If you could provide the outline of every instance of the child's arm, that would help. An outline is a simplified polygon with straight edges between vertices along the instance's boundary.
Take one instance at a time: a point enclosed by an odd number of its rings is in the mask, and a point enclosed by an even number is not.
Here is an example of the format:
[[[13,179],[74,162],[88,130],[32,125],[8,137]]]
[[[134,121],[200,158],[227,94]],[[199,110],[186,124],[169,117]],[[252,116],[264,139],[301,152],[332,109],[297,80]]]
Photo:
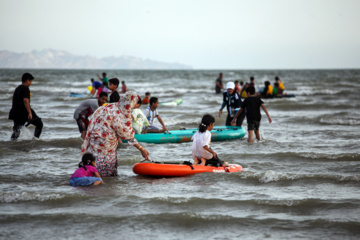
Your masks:
[[[206,145],[202,147],[204,148],[204,149],[213,154],[213,157],[216,158],[217,154],[216,152],[215,152]]]
[[[102,180],[102,183],[104,183],[101,177],[98,172],[94,172],[94,175]]]
[[[262,109],[263,109],[267,116],[269,120],[269,123],[272,123],[272,120],[264,104],[261,104]]]
[[[241,108],[237,113],[231,122],[231,125],[234,126],[236,125],[236,121],[238,117],[241,113],[243,110],[243,108]]]
[[[163,130],[167,131],[168,133],[169,131],[166,127],[159,114],[158,117],[157,115],[158,120],[163,127]]]

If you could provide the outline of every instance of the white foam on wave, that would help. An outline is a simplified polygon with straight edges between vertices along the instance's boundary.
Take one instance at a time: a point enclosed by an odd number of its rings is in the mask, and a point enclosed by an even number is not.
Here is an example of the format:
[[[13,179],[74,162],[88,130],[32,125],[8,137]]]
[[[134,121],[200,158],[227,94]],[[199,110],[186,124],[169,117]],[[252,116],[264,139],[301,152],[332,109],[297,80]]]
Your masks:
[[[262,174],[261,175],[259,179],[260,182],[266,183],[270,182],[274,182],[286,179],[292,179],[294,178],[288,175],[290,174],[280,173],[276,172],[272,170],[268,170],[264,173]]]
[[[63,198],[63,196],[59,194],[44,194],[28,192],[23,192],[21,193],[9,193],[3,194],[0,198],[0,202],[3,203],[10,203],[26,201],[38,201],[42,202],[50,200],[54,200]]]
[[[360,120],[354,119],[333,118],[321,118],[320,121],[320,123],[335,125],[360,125]]]

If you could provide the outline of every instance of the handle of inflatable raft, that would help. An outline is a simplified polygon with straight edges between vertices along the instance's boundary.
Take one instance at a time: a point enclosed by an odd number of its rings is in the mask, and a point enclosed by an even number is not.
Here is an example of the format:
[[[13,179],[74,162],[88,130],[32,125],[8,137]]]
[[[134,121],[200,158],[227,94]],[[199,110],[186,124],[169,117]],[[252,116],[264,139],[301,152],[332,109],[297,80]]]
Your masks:
[[[185,161],[184,164],[190,166],[193,171],[194,169],[194,167],[193,167],[191,162],[189,162]]]

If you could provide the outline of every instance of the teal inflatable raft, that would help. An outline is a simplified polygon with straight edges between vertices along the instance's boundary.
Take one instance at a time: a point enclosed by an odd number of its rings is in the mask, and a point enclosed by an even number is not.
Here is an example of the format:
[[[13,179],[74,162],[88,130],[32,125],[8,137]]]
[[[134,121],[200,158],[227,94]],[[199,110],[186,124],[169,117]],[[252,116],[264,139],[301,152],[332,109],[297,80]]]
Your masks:
[[[160,102],[159,105],[170,106],[175,106],[179,105],[184,101],[181,99],[176,99],[178,100],[174,100],[166,102]]]
[[[185,129],[183,130],[173,130],[168,133],[155,133],[139,134],[135,134],[135,139],[139,142],[154,143],[158,144],[167,143],[176,143],[187,142],[191,141],[191,137],[199,130],[197,129]],[[221,141],[237,139],[245,137],[245,131],[242,127],[230,126],[221,126],[219,127],[215,127],[211,132],[211,141]],[[122,141],[125,142],[127,141]]]

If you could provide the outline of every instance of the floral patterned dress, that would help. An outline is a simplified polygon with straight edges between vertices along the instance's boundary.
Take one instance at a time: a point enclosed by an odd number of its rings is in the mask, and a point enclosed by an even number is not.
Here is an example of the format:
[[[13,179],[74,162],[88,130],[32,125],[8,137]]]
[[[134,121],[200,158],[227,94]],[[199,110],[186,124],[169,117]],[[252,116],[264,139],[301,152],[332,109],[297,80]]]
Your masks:
[[[86,137],[82,145],[81,154],[87,153],[92,153],[96,160],[96,168],[101,176],[117,176],[117,154],[116,150],[119,139],[128,140],[128,145],[134,145],[138,143],[134,137],[135,132],[132,128],[131,110],[136,104],[138,100],[138,95],[133,91],[129,91],[121,98],[119,102],[109,104],[96,110],[91,117],[87,131]]]

